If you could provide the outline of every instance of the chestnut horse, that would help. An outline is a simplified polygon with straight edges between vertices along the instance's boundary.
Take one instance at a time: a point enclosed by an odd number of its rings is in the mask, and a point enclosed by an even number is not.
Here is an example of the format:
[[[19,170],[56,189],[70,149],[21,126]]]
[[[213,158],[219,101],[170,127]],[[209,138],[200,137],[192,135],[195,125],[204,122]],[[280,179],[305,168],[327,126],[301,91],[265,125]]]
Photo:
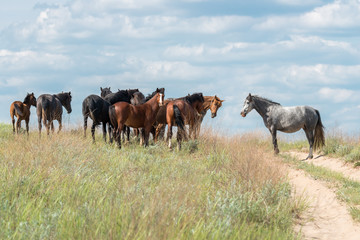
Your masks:
[[[213,118],[215,118],[217,114],[218,109],[222,106],[222,102],[225,101],[216,96],[202,96],[204,97],[204,101],[202,107],[199,118],[197,119],[195,136],[199,136],[200,132],[200,127],[204,117],[206,114],[208,110],[210,110],[212,119]],[[167,104],[173,100],[175,99],[166,99],[164,102],[164,106],[161,107],[157,115],[156,121],[154,127],[156,128],[155,139],[156,142],[159,137],[163,137],[163,133],[165,132],[166,122],[166,108]],[[177,100],[181,100],[186,98],[185,97],[177,99]]]
[[[117,142],[120,149],[121,147],[120,133],[123,129],[125,125],[130,127],[137,128],[142,128],[142,142],[145,143],[145,146],[148,146],[149,134],[155,121],[156,115],[160,107],[163,103],[165,89],[163,88],[159,89],[157,88],[153,95],[151,99],[145,103],[140,105],[133,105],[126,102],[118,102],[109,107],[109,114],[110,120],[114,128],[114,133],[113,135]]]
[[[27,95],[24,100],[23,102],[19,101],[15,101],[11,104],[10,109],[10,114],[12,121],[13,129],[13,133],[15,133],[15,121],[14,117],[18,118],[17,119],[16,126],[16,133],[19,133],[19,131],[21,127],[21,121],[25,119],[26,125],[26,130],[28,135],[29,133],[29,127],[30,113],[30,109],[31,105],[36,107],[36,99],[34,95],[34,93],[29,94],[28,92]]]
[[[203,103],[204,103],[204,99],[202,93],[195,93],[190,96],[186,96],[184,100],[180,100],[180,99],[172,101],[167,104],[166,111],[166,120],[168,127],[167,139],[170,149],[171,147],[172,130],[172,126],[176,124],[178,126],[177,137],[178,149],[181,150],[181,142],[183,138],[186,138],[185,127],[184,125],[187,124],[189,125],[190,133],[193,133],[193,139],[196,139],[195,132],[196,122],[199,117],[199,113],[201,112]]]

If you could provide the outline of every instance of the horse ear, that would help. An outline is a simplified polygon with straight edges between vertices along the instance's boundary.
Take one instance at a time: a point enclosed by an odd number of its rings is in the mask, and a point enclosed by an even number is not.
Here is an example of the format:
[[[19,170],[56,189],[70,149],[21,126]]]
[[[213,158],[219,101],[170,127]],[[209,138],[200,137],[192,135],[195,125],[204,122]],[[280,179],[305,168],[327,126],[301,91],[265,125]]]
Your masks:
[[[252,101],[252,96],[250,92],[248,97],[249,99],[249,101]]]
[[[102,87],[100,87],[100,90],[103,91]]]

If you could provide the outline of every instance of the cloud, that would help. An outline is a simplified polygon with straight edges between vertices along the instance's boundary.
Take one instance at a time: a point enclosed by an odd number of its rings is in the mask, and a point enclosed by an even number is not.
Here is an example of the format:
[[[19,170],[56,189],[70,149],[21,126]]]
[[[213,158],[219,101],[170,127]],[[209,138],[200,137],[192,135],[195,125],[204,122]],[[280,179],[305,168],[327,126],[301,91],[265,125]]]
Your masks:
[[[63,70],[69,68],[72,64],[71,60],[67,57],[60,54],[44,53],[27,50],[25,51],[20,51],[16,52],[3,49],[4,50],[0,50],[0,70],[4,73],[11,71],[28,70],[32,71],[36,68],[59,70]]]
[[[360,5],[358,0],[337,0],[332,3],[327,4],[316,8],[306,13],[296,16],[273,16],[266,18],[266,20],[256,25],[255,28],[261,30],[278,30],[280,29],[292,32],[299,32],[320,31],[321,29],[328,28],[334,29],[335,28],[341,28],[344,30],[360,26]]]
[[[352,102],[356,102],[360,99],[359,94],[360,96],[360,91],[355,91],[347,89],[332,88],[324,87],[319,90],[319,96],[324,99],[332,101],[334,103]]]

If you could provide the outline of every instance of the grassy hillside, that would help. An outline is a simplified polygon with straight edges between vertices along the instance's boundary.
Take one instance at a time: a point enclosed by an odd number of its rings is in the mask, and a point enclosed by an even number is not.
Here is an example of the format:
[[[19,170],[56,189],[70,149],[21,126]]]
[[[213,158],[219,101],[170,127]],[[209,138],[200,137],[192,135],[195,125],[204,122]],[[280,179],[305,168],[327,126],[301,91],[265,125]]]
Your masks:
[[[229,138],[210,133],[195,142],[191,141],[184,144],[182,151],[169,151],[164,143],[145,148],[139,147],[137,143],[127,144],[120,150],[113,145],[105,144],[99,135],[97,144],[92,144],[90,137],[84,140],[80,131],[70,131],[48,137],[44,134],[40,140],[37,132],[32,132],[28,138],[24,135],[14,136],[9,125],[2,124],[0,128],[0,214],[0,239],[200,239],[293,239],[292,223],[293,217],[299,210],[299,204],[290,197],[290,186],[284,179],[283,172],[269,145],[262,142],[261,138],[251,135],[246,135]]]

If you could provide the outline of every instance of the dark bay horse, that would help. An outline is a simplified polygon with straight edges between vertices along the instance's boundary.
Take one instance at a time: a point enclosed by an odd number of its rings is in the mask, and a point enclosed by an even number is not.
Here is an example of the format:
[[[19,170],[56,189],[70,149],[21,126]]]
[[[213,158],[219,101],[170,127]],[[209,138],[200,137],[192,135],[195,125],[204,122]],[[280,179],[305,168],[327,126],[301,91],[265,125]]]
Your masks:
[[[109,114],[111,122],[114,127],[114,137],[117,140],[119,148],[121,148],[120,134],[125,125],[130,127],[137,128],[142,128],[142,139],[146,146],[148,146],[149,134],[150,132],[160,106],[163,104],[164,94],[165,88],[157,89],[156,90],[153,97],[150,100],[143,104],[135,106],[126,102],[118,102],[113,105],[109,107]]]
[[[197,137],[195,132],[196,122],[199,117],[199,113],[201,112],[204,99],[202,93],[196,93],[181,99],[171,101],[167,104],[166,111],[166,120],[168,127],[167,139],[169,148],[171,148],[172,128],[173,124],[178,126],[177,137],[178,149],[181,150],[181,142],[183,138],[187,138],[185,130],[185,124],[189,125],[190,138],[193,133],[193,140]]]
[[[47,134],[49,135],[50,127],[53,132],[54,130],[53,120],[57,120],[59,124],[59,128],[58,132],[60,132],[62,128],[62,106],[64,106],[69,115],[72,111],[71,106],[72,95],[71,97],[71,92],[65,92],[67,93],[62,92],[62,93],[52,95],[50,94],[46,94],[40,95],[37,101],[37,111],[39,131],[41,137],[41,132],[42,124],[41,122],[42,120],[47,130]]]
[[[95,95],[89,95],[83,100],[82,107],[82,112],[84,120],[84,137],[86,137],[87,121],[87,120],[89,116],[92,120],[92,125],[91,130],[93,141],[94,143],[95,141],[95,127],[100,124],[102,123],[103,137],[103,138],[106,143],[106,126],[108,123],[109,141],[112,142],[111,133],[111,125],[109,117],[109,108],[111,104],[107,101],[102,98],[102,97]]]
[[[322,123],[319,111],[309,106],[304,106],[284,107],[277,103],[267,99],[254,95],[249,94],[245,100],[241,114],[244,118],[253,108],[262,116],[265,126],[271,131],[275,154],[279,153],[276,135],[277,130],[287,133],[292,133],[303,129],[305,133],[310,146],[308,157],[306,159],[313,159],[313,147],[315,151],[325,145],[324,127]]]
[[[125,102],[130,103],[131,98],[132,98],[134,93],[140,91],[137,89],[131,89],[127,90],[118,90],[118,92],[114,93],[109,93],[103,98],[111,104],[114,104],[121,101],[121,102]]]
[[[30,113],[30,109],[31,105],[36,107],[36,99],[34,95],[34,93],[29,94],[28,92],[27,95],[24,100],[23,102],[19,101],[15,101],[11,104],[10,109],[10,115],[12,120],[13,130],[14,134],[15,132],[15,121],[14,117],[18,118],[17,119],[16,126],[16,133],[19,133],[19,131],[21,127],[21,121],[25,119],[27,135],[28,133],[29,135],[29,127]]]

